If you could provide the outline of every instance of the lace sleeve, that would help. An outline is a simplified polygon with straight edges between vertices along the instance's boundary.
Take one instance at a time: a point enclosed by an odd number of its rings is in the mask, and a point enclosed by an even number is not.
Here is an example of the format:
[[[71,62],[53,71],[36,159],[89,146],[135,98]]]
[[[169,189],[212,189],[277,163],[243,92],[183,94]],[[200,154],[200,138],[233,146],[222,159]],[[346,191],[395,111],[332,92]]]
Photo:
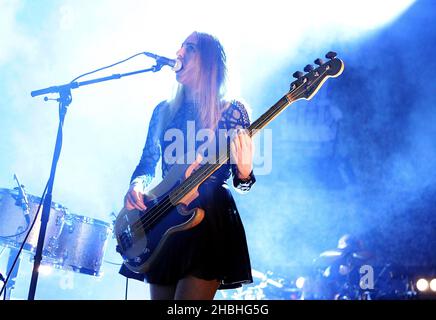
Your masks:
[[[154,110],[150,122],[147,136],[146,140],[139,163],[133,173],[130,182],[131,184],[136,183],[142,183],[145,189],[151,182],[155,176],[155,171],[158,160],[159,161],[161,153],[159,137],[159,117],[160,111],[165,102],[161,102]]]
[[[248,113],[245,107],[241,102],[237,101],[232,101],[231,105],[228,108],[225,113],[225,119],[227,130],[233,129],[248,128],[250,125],[250,121]],[[233,185],[237,191],[241,193],[245,193],[249,191],[256,180],[253,171],[252,171],[247,179],[243,180],[238,177],[238,170],[236,164],[231,164],[231,169],[233,177]]]

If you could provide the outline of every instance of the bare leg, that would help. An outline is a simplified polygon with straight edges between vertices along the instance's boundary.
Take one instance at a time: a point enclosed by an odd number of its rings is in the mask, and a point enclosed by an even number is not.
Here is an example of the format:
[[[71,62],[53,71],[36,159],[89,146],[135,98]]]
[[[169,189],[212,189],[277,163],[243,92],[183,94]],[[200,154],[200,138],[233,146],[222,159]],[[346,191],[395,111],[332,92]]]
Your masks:
[[[151,300],[173,300],[175,295],[176,287],[175,285],[166,285],[150,284],[150,296]]]
[[[193,276],[189,276],[180,280],[177,285],[175,295],[175,300],[213,300],[216,292],[219,286],[219,282],[216,280],[204,280]]]

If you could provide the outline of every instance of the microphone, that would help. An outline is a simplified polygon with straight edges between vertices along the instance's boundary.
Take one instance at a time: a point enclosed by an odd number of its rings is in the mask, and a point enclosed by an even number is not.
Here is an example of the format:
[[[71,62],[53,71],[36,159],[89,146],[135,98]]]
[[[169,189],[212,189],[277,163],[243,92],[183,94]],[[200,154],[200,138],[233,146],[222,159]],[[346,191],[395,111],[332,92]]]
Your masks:
[[[26,222],[29,224],[30,222],[30,210],[29,203],[27,197],[27,195],[24,189],[24,186],[20,184],[20,183],[16,175],[14,173],[14,178],[16,181],[18,185],[18,188],[17,188],[19,192],[21,201],[22,203],[22,207]]]
[[[145,55],[154,59],[155,59],[157,64],[163,65],[167,65],[171,67],[174,72],[176,72],[182,69],[183,66],[181,61],[178,59],[171,59],[161,56],[148,52],[144,52]]]

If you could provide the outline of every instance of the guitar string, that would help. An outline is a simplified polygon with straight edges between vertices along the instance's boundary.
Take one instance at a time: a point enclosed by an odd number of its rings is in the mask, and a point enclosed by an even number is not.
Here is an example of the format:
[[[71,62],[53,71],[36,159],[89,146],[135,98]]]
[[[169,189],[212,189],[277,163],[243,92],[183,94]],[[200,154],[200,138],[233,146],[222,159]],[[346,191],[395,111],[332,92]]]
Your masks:
[[[135,231],[143,228],[147,228],[153,223],[172,206],[174,206],[171,202],[171,200],[168,195],[168,199],[167,199],[153,207],[149,209],[149,214],[140,218],[140,220],[134,223],[132,227],[138,227],[134,229]],[[205,170],[205,174],[202,174],[199,178],[201,179],[196,179],[197,177],[189,180],[185,186],[182,185],[182,190],[173,192],[173,194],[179,193],[185,189],[189,186],[189,190],[199,184],[199,182],[205,176],[209,175],[215,171],[213,164]],[[302,93],[296,93],[298,90],[303,88],[304,83],[297,88],[296,87],[295,92],[288,94],[292,99],[296,97]],[[262,121],[259,124],[271,121],[271,117],[278,115],[278,113],[272,112],[264,118],[266,119]],[[314,80],[314,83],[320,80],[327,70]],[[229,156],[227,154],[223,159],[219,158],[219,164],[221,160],[222,161],[227,160]],[[288,103],[280,107],[279,109],[290,105]],[[151,211],[155,211],[158,210],[158,212],[154,213]],[[269,110],[268,109],[267,113],[271,111]],[[251,132],[254,131],[249,129]],[[186,194],[181,197],[183,198]]]
[[[168,194],[168,198],[162,202],[150,208],[148,214],[143,216],[137,221],[132,224],[133,231],[139,230],[143,228],[147,228],[153,224],[162,215],[172,206],[175,206],[171,202],[170,196]],[[207,176],[215,171],[222,166],[221,161],[227,161],[229,157],[228,154],[221,159],[220,157],[218,164],[220,164],[217,169],[214,168],[216,164],[210,166],[206,168],[204,173],[199,177],[194,176],[193,178],[189,179],[188,183],[183,184],[178,188],[182,188],[181,192],[177,190],[170,194],[175,194],[179,196],[184,193],[182,191],[188,187],[189,187],[189,191],[196,186],[202,180],[204,176]],[[289,102],[289,98],[293,99],[299,96],[303,92],[297,93],[298,90],[304,88],[304,82],[298,87],[293,92],[286,94],[288,103],[286,105],[282,105],[279,109],[288,106],[296,100]],[[260,122],[258,125],[270,122],[278,113],[272,112],[276,110],[273,110],[270,112],[271,108],[265,115],[265,119]],[[327,72],[327,68],[324,72],[319,75],[317,79],[315,79],[312,85],[321,80],[323,75]],[[248,128],[251,134],[253,129]],[[157,210],[158,212],[154,213],[152,212]],[[267,115],[269,111],[271,114]],[[306,89],[302,90],[306,92]],[[181,197],[183,198],[186,194]],[[196,173],[194,171],[193,175]]]

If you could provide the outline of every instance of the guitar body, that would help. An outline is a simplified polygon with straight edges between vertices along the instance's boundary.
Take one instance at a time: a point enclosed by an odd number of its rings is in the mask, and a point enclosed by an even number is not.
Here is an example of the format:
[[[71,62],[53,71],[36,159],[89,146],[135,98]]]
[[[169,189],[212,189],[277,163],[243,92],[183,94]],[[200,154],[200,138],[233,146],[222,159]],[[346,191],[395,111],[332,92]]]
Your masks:
[[[177,203],[172,203],[169,196],[170,192],[188,178],[197,165],[193,164],[191,165],[174,165],[168,173],[164,180],[146,194],[146,211],[122,209],[117,217],[114,227],[114,233],[118,241],[117,250],[122,256],[124,260],[124,264],[132,271],[138,273],[147,272],[159,259],[160,254],[165,251],[165,244],[169,236],[174,233],[192,228],[201,222],[204,217],[204,210],[197,208],[189,210],[186,208],[194,199],[198,197],[198,186],[191,191]]]

